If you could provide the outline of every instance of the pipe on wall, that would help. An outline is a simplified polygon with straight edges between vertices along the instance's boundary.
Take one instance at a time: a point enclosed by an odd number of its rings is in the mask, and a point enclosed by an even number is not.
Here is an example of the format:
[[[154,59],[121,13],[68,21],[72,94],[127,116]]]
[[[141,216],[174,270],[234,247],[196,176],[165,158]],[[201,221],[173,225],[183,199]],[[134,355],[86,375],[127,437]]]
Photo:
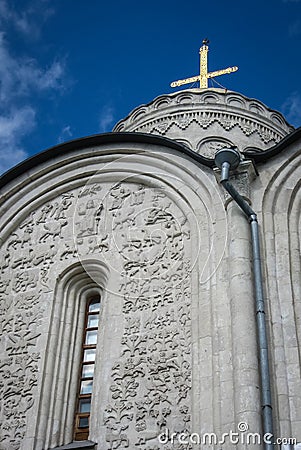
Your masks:
[[[221,170],[221,175],[220,182],[224,188],[245,214],[250,224],[253,260],[253,274],[254,280],[255,300],[259,362],[261,385],[262,416],[263,418],[263,435],[267,437],[271,442],[264,443],[264,449],[269,450],[275,446],[272,444],[273,428],[273,423],[270,374],[268,354],[268,344],[265,315],[262,274],[261,263],[259,229],[257,216],[254,211],[229,181],[229,174],[230,170],[235,169],[240,164],[240,156],[237,150],[231,149],[222,149],[217,152],[215,160],[216,164]]]

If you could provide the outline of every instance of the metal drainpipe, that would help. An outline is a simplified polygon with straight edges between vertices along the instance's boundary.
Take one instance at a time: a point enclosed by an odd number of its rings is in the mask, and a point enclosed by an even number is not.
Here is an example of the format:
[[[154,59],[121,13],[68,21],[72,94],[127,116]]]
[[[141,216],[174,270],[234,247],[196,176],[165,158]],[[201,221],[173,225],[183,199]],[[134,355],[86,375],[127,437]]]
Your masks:
[[[220,182],[224,188],[238,205],[247,217],[250,224],[251,230],[253,261],[253,269],[256,309],[257,335],[258,343],[259,361],[261,380],[261,392],[263,425],[263,435],[268,437],[269,441],[273,443],[273,425],[272,408],[268,351],[268,344],[265,317],[262,273],[261,266],[260,247],[258,223],[257,216],[254,211],[229,181],[229,170],[237,167],[240,161],[240,155],[235,149],[220,149],[216,155],[216,165],[221,168],[221,175]],[[271,443],[265,443],[264,448],[268,450],[275,446]]]

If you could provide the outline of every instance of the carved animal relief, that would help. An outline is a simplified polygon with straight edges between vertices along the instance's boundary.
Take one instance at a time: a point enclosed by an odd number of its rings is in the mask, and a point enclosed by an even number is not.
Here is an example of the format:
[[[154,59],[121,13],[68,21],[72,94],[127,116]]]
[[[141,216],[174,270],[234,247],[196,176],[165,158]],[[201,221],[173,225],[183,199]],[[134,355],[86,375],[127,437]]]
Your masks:
[[[110,191],[108,211],[113,211],[112,236],[121,256],[121,277],[120,293],[123,297],[124,328],[121,344],[120,356],[112,368],[112,382],[110,386],[110,399],[104,414],[104,421],[107,431],[105,439],[109,450],[128,447],[142,450],[158,448],[158,435],[167,428],[178,433],[190,430],[191,350],[190,284],[190,263],[186,256],[189,233],[185,219],[181,218],[179,209],[162,191],[138,186],[134,191],[125,186],[117,185]]]
[[[25,436],[28,423],[29,412],[33,407],[40,380],[39,376],[41,367],[41,352],[38,344],[42,330],[47,325],[46,312],[45,294],[53,290],[55,283],[55,277],[51,275],[51,268],[59,257],[64,228],[68,225],[68,216],[73,199],[73,194],[66,193],[53,201],[46,204],[30,214],[18,227],[13,230],[6,242],[2,245],[1,254],[0,313],[1,342],[0,387],[0,450],[15,450],[19,449]]]
[[[189,431],[190,424],[191,358],[190,296],[189,228],[181,210],[162,190],[131,182],[96,183],[67,192],[49,200],[27,216],[12,230],[8,239],[3,241],[0,265],[1,275],[0,294],[1,359],[0,370],[0,446],[1,450],[18,450],[26,436],[30,415],[32,424],[35,419],[34,407],[40,387],[45,341],[41,341],[41,334],[48,331],[57,277],[71,264],[80,259],[83,265],[86,258],[98,258],[117,272],[120,281],[115,294],[123,297],[123,333],[121,339],[120,356],[113,365],[108,390],[108,400],[103,419],[106,429],[105,443],[108,449],[129,447],[143,450],[156,448],[158,435],[167,427],[173,432]]]

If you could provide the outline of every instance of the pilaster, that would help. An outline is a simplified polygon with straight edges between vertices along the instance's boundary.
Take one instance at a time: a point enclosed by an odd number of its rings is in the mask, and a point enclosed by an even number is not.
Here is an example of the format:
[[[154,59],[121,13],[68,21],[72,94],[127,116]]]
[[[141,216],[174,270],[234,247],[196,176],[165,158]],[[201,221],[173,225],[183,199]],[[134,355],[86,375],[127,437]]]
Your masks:
[[[238,424],[245,423],[249,433],[261,433],[261,409],[259,373],[257,355],[256,321],[251,258],[252,258],[250,233],[248,221],[246,217],[239,207],[226,191],[224,191],[224,204],[227,211],[228,221],[228,239],[227,256],[228,262],[227,266],[228,288],[226,295],[229,296],[231,315],[232,345],[234,398],[234,412],[236,431],[239,431]],[[255,175],[253,164],[249,161],[244,161],[231,177],[231,182],[246,201],[250,203],[250,184]],[[247,444],[240,443],[240,450],[249,448]],[[219,170],[215,170],[215,174],[219,180]]]

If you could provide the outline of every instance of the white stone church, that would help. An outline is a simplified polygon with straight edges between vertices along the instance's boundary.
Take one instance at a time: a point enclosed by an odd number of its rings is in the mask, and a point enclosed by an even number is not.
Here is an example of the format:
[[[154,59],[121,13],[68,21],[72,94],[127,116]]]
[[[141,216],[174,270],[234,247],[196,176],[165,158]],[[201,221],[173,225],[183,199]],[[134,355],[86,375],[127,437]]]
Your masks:
[[[5,173],[0,180],[1,205],[0,316],[1,333],[0,386],[0,450],[90,449],[105,450],[165,450],[298,449],[301,442],[301,379],[300,372],[301,312],[301,182],[301,130],[291,127],[282,115],[258,101],[225,89],[195,88],[160,96],[148,104],[140,106],[116,125],[112,133],[92,136],[61,144],[34,156]],[[259,250],[250,226],[259,224]]]

